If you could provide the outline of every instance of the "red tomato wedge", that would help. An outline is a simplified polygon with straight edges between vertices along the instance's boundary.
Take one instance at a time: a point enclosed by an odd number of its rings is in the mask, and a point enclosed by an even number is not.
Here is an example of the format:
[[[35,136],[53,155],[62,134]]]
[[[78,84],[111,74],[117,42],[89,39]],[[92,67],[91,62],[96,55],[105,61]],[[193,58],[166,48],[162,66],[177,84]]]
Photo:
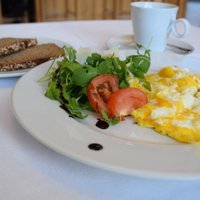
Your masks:
[[[107,103],[108,115],[111,116],[115,117],[126,116],[130,114],[133,110],[138,108],[146,104],[148,101],[146,94],[144,92],[137,88],[122,88],[124,89],[120,89],[110,95],[109,99]]]
[[[106,113],[107,111],[107,102],[109,98],[112,93],[118,90],[119,80],[117,76],[108,74],[103,74],[105,75],[99,75],[92,79],[88,85],[87,89],[87,93],[90,104],[96,112],[102,113],[101,112],[103,109]]]

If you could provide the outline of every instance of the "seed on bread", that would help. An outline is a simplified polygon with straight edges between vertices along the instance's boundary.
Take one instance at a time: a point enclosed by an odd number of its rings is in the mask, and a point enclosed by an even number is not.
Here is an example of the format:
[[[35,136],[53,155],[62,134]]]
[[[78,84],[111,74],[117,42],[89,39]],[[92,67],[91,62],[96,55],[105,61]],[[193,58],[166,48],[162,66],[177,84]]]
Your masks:
[[[14,38],[9,37],[5,38],[1,38],[0,41],[0,56],[8,55],[30,47],[37,45],[37,39],[31,38]]]

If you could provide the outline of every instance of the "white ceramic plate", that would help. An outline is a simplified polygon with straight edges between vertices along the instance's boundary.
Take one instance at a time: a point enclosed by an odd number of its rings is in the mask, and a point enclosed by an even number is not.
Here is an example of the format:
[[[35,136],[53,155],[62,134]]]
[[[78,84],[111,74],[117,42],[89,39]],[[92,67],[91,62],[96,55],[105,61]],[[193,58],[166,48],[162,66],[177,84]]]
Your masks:
[[[12,71],[0,72],[0,78],[4,78],[15,77],[21,76],[28,72],[29,70],[30,72],[30,68],[26,69],[21,69]],[[41,37],[37,37],[38,43],[39,44],[50,43],[54,43],[61,47],[63,47],[65,45],[69,46],[69,45],[62,41],[54,39]]]
[[[17,83],[12,94],[12,102],[14,114],[19,122],[31,135],[50,148],[64,155],[82,162],[86,164],[113,171],[131,175],[159,178],[190,179],[200,178],[200,152],[198,148],[192,145],[178,143],[168,137],[160,135],[151,129],[139,127],[138,125],[134,124],[132,120],[128,119],[122,123],[104,130],[96,127],[97,115],[93,114],[84,120],[78,120],[68,117],[67,113],[59,107],[59,103],[51,100],[45,97],[44,93],[46,89],[46,85],[37,82],[44,74],[50,66],[50,61],[33,69],[23,76]],[[190,67],[192,71],[200,72],[200,61],[193,58],[181,59],[180,66],[186,67]],[[92,150],[87,146],[93,143],[97,143],[103,146],[103,149],[96,151]],[[171,58],[167,57],[171,63],[173,58]],[[163,65],[168,63],[161,63]]]

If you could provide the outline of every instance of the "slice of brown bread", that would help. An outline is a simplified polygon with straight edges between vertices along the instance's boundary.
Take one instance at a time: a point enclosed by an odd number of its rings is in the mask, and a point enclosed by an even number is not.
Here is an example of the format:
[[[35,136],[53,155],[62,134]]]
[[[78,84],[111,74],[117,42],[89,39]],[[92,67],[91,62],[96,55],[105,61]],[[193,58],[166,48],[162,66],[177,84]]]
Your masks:
[[[10,37],[6,38],[1,38],[0,41],[0,56],[12,54],[14,52],[16,52],[33,46],[37,45],[37,39],[31,38],[13,38]]]
[[[29,48],[25,49],[7,56],[0,57],[0,70],[1,72],[6,71],[18,70],[19,69],[32,68],[39,64],[54,58],[58,56],[63,56],[65,53],[63,49],[52,43],[47,43],[49,44],[43,44],[39,45]]]

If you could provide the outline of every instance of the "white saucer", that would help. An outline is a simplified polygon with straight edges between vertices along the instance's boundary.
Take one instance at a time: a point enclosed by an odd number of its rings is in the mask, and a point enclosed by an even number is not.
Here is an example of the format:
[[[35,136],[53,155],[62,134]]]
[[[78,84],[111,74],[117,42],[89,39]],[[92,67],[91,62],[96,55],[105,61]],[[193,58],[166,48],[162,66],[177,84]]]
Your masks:
[[[123,36],[118,36],[109,38],[107,41],[107,47],[109,48],[113,48],[115,47],[119,49],[124,50],[136,49],[136,45],[134,41],[134,36],[132,35],[121,35]],[[184,55],[192,53],[194,51],[194,47],[186,42],[179,40],[170,38],[167,43],[167,46],[165,51],[170,51],[175,53]],[[187,50],[185,51],[184,49],[188,49],[188,52]]]

